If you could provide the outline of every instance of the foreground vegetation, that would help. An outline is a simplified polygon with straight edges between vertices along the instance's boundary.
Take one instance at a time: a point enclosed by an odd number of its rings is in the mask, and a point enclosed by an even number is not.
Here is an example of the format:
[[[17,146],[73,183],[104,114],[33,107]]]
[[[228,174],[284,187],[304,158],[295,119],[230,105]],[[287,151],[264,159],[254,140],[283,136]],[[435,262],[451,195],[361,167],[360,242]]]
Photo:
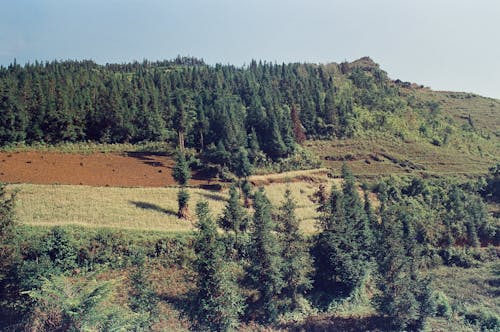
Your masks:
[[[275,184],[264,190],[253,190],[251,210],[244,208],[238,187],[230,187],[229,196],[216,194],[205,198],[199,190],[196,206],[196,224],[177,232],[126,230],[96,226],[84,229],[79,226],[16,225],[14,201],[23,201],[23,190],[51,190],[54,186],[20,185],[18,196],[13,201],[7,193],[2,194],[1,267],[3,329],[17,330],[26,327],[38,331],[60,329],[129,330],[205,330],[253,329],[268,327],[275,329],[326,328],[330,330],[368,329],[382,331],[407,329],[416,330],[428,327],[458,330],[494,330],[500,328],[500,314],[496,300],[489,297],[497,292],[499,228],[498,220],[488,215],[479,194],[494,178],[489,179],[483,187],[474,182],[465,183],[454,180],[422,180],[418,178],[387,178],[364,190],[366,194],[376,195],[379,201],[375,208],[360,193],[349,170],[343,167],[343,182],[332,181],[332,189],[302,186],[291,193],[287,184]],[[296,198],[305,196],[315,201],[315,231],[305,238],[300,228]],[[115,188],[91,188],[95,191],[107,190],[98,201],[112,194]],[[274,195],[280,196],[273,205],[267,197]],[[140,189],[124,191],[126,197]],[[169,193],[159,189],[158,198]],[[475,294],[464,294],[463,286]],[[142,192],[140,197],[149,197],[150,192]],[[75,187],[57,186],[64,191]],[[168,217],[164,211],[154,210],[162,213],[167,223]],[[89,187],[80,187],[89,196]],[[209,207],[219,205],[215,211]]]

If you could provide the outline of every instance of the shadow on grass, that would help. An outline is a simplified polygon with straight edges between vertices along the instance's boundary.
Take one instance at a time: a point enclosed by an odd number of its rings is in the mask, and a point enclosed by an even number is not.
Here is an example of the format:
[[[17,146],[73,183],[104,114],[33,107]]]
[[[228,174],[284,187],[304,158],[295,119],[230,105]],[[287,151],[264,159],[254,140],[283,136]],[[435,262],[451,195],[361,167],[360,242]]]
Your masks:
[[[167,214],[168,215],[177,216],[177,214],[174,210],[165,209],[155,204],[150,203],[146,202],[136,201],[130,201],[130,203],[138,208],[144,209],[147,210],[151,210]]]
[[[207,199],[211,200],[220,201],[226,202],[227,200],[224,196],[215,194],[207,193],[203,193],[203,192],[199,194]]]
[[[181,317],[186,318],[195,328],[196,324],[196,317],[195,308],[197,308],[196,291],[192,290],[186,293],[178,295],[164,295],[159,298],[168,303],[176,310],[180,313]]]

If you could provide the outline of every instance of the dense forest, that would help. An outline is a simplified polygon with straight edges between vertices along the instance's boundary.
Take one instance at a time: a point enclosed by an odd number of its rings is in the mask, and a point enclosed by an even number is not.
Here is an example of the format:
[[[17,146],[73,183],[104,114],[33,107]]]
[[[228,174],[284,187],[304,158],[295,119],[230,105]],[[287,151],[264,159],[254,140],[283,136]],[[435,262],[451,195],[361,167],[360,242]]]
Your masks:
[[[297,143],[307,138],[344,138],[366,135],[371,131],[384,132],[403,139],[413,135],[437,145],[446,144],[455,127],[440,114],[439,105],[432,102],[423,102],[401,96],[399,90],[405,83],[391,80],[370,58],[363,58],[352,63],[318,65],[314,64],[280,64],[252,61],[248,66],[207,65],[196,58],[180,58],[170,61],[99,65],[91,61],[70,61],[27,64],[22,66],[15,63],[0,69],[0,143],[5,146],[16,142],[37,143],[53,143],[73,141],[90,141],[108,143],[154,141],[172,141],[184,146],[194,148],[219,164],[228,164],[240,147],[247,147],[253,162],[268,158],[274,160],[288,156],[294,152]],[[409,113],[415,120],[410,129],[406,119]]]

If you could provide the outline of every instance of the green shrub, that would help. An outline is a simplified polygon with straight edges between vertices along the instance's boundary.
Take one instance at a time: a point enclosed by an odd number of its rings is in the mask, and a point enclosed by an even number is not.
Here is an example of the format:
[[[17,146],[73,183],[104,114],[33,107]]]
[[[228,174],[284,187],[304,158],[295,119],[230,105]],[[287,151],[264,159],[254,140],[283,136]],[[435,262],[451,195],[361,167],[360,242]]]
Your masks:
[[[447,318],[447,319],[451,318],[452,312],[452,308],[448,298],[443,292],[439,291],[438,291],[433,294],[433,302],[435,303],[436,309],[436,316],[441,317]]]
[[[465,321],[471,324],[475,325],[479,327],[481,331],[486,332],[500,331],[500,317],[495,313],[490,310],[489,308],[479,307],[472,310],[467,311],[464,316]]]
[[[469,268],[478,266],[478,261],[473,257],[472,252],[467,248],[457,248],[452,247],[444,249],[440,250],[440,255],[443,259],[443,263],[448,266],[456,266],[458,267]]]

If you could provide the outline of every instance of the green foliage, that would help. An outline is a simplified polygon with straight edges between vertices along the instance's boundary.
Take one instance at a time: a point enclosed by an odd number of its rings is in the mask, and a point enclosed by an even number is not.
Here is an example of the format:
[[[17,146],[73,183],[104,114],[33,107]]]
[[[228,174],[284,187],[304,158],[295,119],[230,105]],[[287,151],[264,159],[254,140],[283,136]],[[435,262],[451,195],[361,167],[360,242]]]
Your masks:
[[[252,174],[253,172],[253,166],[250,162],[249,158],[248,153],[244,148],[240,147],[236,155],[236,159],[234,163],[233,169],[236,176],[240,178],[246,178]]]
[[[143,266],[139,266],[132,273],[130,277],[131,290],[129,303],[131,310],[136,313],[139,313],[141,317],[140,328],[143,329],[150,329],[152,323],[158,319],[159,312],[158,309],[159,298],[155,291],[151,282],[148,278],[146,271]]]
[[[435,306],[432,300],[432,292],[429,279],[422,277],[418,271],[419,262],[418,247],[414,239],[414,232],[404,219],[408,214],[402,208],[407,205],[401,202],[401,205],[393,205],[386,209],[382,215],[382,219],[377,241],[379,243],[376,254],[378,266],[380,295],[376,296],[375,301],[380,312],[390,317],[395,328],[413,330],[422,329],[427,317],[434,314]]]
[[[436,316],[441,317],[448,319],[450,319],[452,315],[452,308],[450,302],[448,298],[443,292],[439,291],[433,293],[433,302],[435,303],[436,309]]]
[[[489,173],[486,179],[486,184],[482,190],[481,189],[481,194],[487,199],[500,204],[500,163],[499,163],[489,169]]]
[[[474,310],[470,310],[465,313],[464,317],[467,322],[476,326],[480,328],[480,331],[485,332],[491,332],[500,330],[500,316],[489,310],[488,309],[479,307]]]
[[[234,242],[231,247],[227,249],[234,249],[236,254],[241,251],[241,233],[245,231],[248,227],[248,217],[245,211],[243,206],[240,201],[240,195],[236,186],[232,184],[229,190],[229,199],[221,217],[219,218],[218,222],[219,226],[227,232],[232,231],[234,235]],[[231,241],[232,239],[232,235],[230,235]]]
[[[373,238],[366,214],[355,184],[355,179],[345,165],[343,171],[344,181],[340,192],[334,186],[327,201],[323,198],[323,204],[321,208],[320,225],[322,232],[317,236],[313,252],[316,268],[315,287],[319,290],[329,290],[329,297],[347,297],[355,290],[360,287],[362,281],[369,271]]]
[[[265,322],[271,322],[275,321],[280,313],[280,309],[277,301],[285,285],[283,278],[283,266],[282,249],[276,234],[276,225],[272,218],[272,206],[265,194],[262,188],[255,193],[254,205],[253,228],[251,235],[250,264],[248,273],[254,288],[258,293],[258,297],[256,305],[256,313],[260,321]]]
[[[175,181],[181,186],[186,186],[191,176],[189,165],[186,159],[185,153],[181,151],[178,151],[176,159],[176,162],[174,166],[172,175]]]
[[[98,282],[94,280],[75,281],[67,277],[55,275],[49,279],[43,279],[40,289],[36,289],[26,292],[35,302],[27,328],[33,331],[60,330],[71,331],[94,330],[130,330],[136,328],[140,317],[124,308],[110,302],[114,295],[115,282],[111,281]]]
[[[207,329],[213,331],[226,331],[236,329],[239,324],[239,317],[244,309],[243,299],[234,280],[234,272],[232,272],[231,266],[224,262],[224,251],[218,235],[216,226],[212,219],[207,202],[199,201],[196,207],[196,212],[198,219],[197,225],[198,231],[194,245],[196,254],[195,269],[197,273],[197,293],[196,297],[198,322],[202,329]]]
[[[0,183],[0,289],[3,289],[0,293],[0,317],[7,315],[14,310],[17,301],[11,299],[16,297],[18,280],[15,277],[15,269],[21,262],[21,258],[19,250],[19,243],[16,235],[16,228],[18,228],[15,218],[14,212],[15,194],[8,194],[5,189],[4,185]]]
[[[63,142],[135,143],[167,140],[182,149],[195,148],[213,162],[228,166],[220,160],[224,155],[207,153],[208,147],[221,145],[233,161],[240,147],[249,148],[249,159],[256,166],[264,159],[276,161],[294,154],[296,142],[301,143],[307,138],[346,138],[358,136],[372,137],[382,132],[400,140],[417,140],[444,146],[459,142],[464,149],[472,149],[470,141],[486,143],[491,132],[482,133],[474,118],[468,117],[466,126],[461,126],[460,120],[447,119],[435,97],[429,99],[425,91],[400,92],[400,84],[394,84],[376,64],[367,59],[344,65],[328,64],[324,65],[294,63],[281,65],[263,62],[253,62],[248,66],[208,65],[196,59],[190,62],[166,61],[99,65],[91,61],[71,61],[28,64],[24,66],[14,65],[0,68],[0,142],[4,145],[21,142],[57,144]]]
[[[283,263],[283,279],[284,285],[281,296],[286,310],[291,312],[304,310],[301,306],[305,305],[304,296],[307,291],[312,287],[311,275],[313,271],[312,261],[308,251],[308,247],[303,235],[299,232],[299,221],[295,214],[296,204],[291,195],[291,191],[287,189],[284,196],[284,200],[278,211],[277,217],[279,233],[279,238],[281,243]]]
[[[496,235],[496,226],[493,219],[488,216],[485,205],[477,193],[477,186],[466,183],[459,183],[455,180],[446,179],[432,180],[424,180],[413,178],[399,179],[391,178],[380,182],[377,190],[382,204],[381,211],[392,204],[398,204],[403,201],[411,208],[405,215],[413,218],[406,217],[409,226],[416,231],[416,240],[421,244],[427,244],[437,247],[448,247],[456,245],[465,245],[477,248],[481,243],[494,243]]]

